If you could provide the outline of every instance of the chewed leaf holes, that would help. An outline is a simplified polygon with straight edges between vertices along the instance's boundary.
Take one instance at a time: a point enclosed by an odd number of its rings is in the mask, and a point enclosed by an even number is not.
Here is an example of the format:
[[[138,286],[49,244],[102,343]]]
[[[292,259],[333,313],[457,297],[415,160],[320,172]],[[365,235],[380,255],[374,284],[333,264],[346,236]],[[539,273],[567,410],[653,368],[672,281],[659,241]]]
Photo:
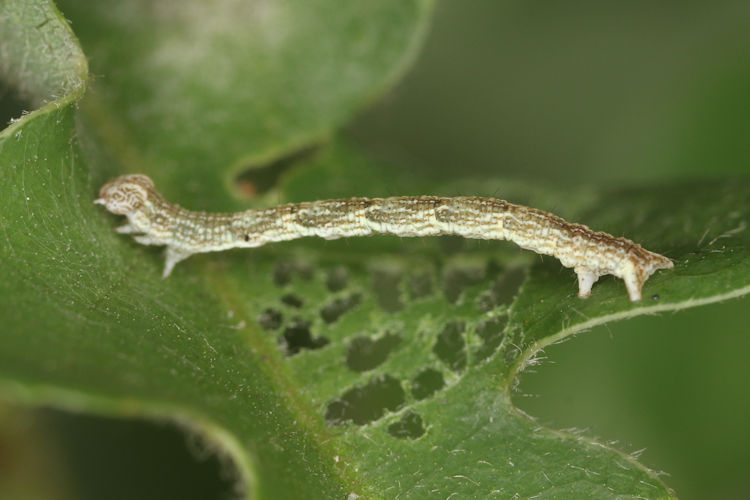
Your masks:
[[[311,280],[313,273],[312,267],[308,264],[301,262],[279,261],[274,268],[273,277],[273,281],[277,286],[282,287],[290,283],[295,276],[297,276],[305,280]]]
[[[494,309],[502,305],[509,305],[517,294],[526,277],[526,270],[522,267],[514,267],[501,274],[493,283],[488,291],[479,298],[478,303],[480,310],[487,311]]]
[[[433,283],[432,274],[428,272],[422,272],[410,276],[409,281],[409,293],[412,298],[416,299],[424,297],[430,294],[433,288]]]
[[[283,286],[291,282],[293,270],[293,266],[292,263],[282,261],[277,263],[274,269],[273,279],[275,284],[278,286]]]
[[[505,329],[508,323],[508,319],[507,315],[502,315],[485,321],[476,327],[475,333],[483,340],[483,344],[477,348],[474,354],[476,361],[481,361],[487,358],[496,351],[505,336]]]
[[[421,416],[419,414],[412,412],[408,412],[398,421],[393,423],[388,426],[388,432],[393,436],[402,439],[415,439],[421,437],[425,432],[425,430]]]
[[[341,290],[345,288],[348,284],[349,280],[349,273],[347,269],[341,266],[338,266],[331,270],[328,274],[326,278],[326,285],[330,292],[336,292]]]
[[[348,420],[358,425],[363,425],[381,418],[386,410],[394,411],[405,403],[405,394],[398,380],[388,375],[383,375],[374,378],[364,386],[352,388],[345,392],[340,398],[333,401],[328,405],[325,418],[330,425],[344,425]]]
[[[421,400],[433,395],[436,392],[444,387],[445,383],[442,373],[434,369],[425,369],[414,378],[411,384],[411,395],[417,400]]]
[[[378,304],[387,312],[397,312],[404,308],[400,297],[399,284],[403,274],[400,270],[392,269],[378,269],[373,272],[373,290],[376,296]]]
[[[285,347],[287,355],[293,355],[298,353],[303,349],[318,349],[328,344],[330,340],[321,336],[313,336],[310,327],[310,323],[297,317],[290,325],[285,328],[282,337]]]
[[[301,308],[304,303],[303,299],[297,295],[292,293],[290,293],[285,295],[281,297],[281,302],[291,307],[297,308]]]
[[[282,323],[283,319],[282,313],[278,310],[273,308],[266,308],[259,316],[258,321],[262,328],[266,330],[274,330],[280,327]]]
[[[369,337],[356,337],[351,343],[348,349],[346,363],[350,370],[357,372],[361,372],[373,369],[383,363],[388,357],[392,351],[396,349],[401,342],[401,337],[392,333],[388,333],[375,341]]]
[[[340,316],[356,307],[361,302],[362,296],[356,293],[353,293],[346,296],[337,298],[322,308],[320,313],[323,320],[327,323],[334,323]]]
[[[468,286],[476,283],[483,279],[485,275],[485,270],[481,268],[478,267],[474,268],[456,268],[447,270],[444,275],[443,280],[443,291],[447,300],[451,303],[457,303],[463,289]]]
[[[452,371],[461,371],[466,367],[467,361],[467,357],[465,349],[465,342],[463,337],[464,329],[464,323],[457,321],[447,323],[438,336],[433,350],[440,360],[444,362]]]

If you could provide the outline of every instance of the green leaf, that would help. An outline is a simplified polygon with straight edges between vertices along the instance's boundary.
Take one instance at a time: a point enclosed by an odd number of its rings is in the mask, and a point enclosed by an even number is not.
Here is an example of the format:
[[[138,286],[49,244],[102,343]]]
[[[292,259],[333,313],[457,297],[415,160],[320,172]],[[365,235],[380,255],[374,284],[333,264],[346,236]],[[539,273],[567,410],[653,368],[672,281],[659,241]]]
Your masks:
[[[105,76],[97,80],[96,95],[85,104],[94,126],[126,168],[149,174],[164,188],[167,195],[184,197],[202,206],[226,209],[237,207],[222,199],[233,178],[241,169],[267,162],[303,146],[318,142],[391,84],[411,60],[425,33],[432,0],[365,2],[336,2],[329,0],[296,0],[249,2],[233,0],[153,2],[149,0],[96,2],[67,0],[60,5],[72,20],[96,72]],[[206,170],[216,171],[216,175],[205,176]]]
[[[6,2],[0,5],[4,67],[11,81],[41,102],[64,90],[67,94],[17,121],[0,134],[0,273],[0,318],[0,394],[19,401],[115,415],[174,419],[206,436],[234,460],[249,498],[415,497],[439,496],[668,497],[672,493],[655,474],[627,455],[583,435],[547,429],[516,409],[511,399],[519,371],[537,361],[544,346],[599,323],[652,312],[679,309],[747,293],[750,289],[749,192],[747,182],[657,186],[602,194],[530,186],[523,183],[458,179],[449,186],[403,176],[401,167],[380,162],[339,137],[305,157],[280,179],[272,195],[278,202],[339,196],[405,194],[491,194],[489,185],[503,185],[503,198],[557,211],[565,217],[632,239],[675,260],[675,270],[659,272],[647,282],[642,303],[630,303],[621,280],[603,278],[588,301],[578,300],[573,272],[502,242],[479,242],[448,238],[415,241],[386,237],[328,242],[310,239],[243,251],[193,256],[163,281],[161,250],[141,246],[113,231],[118,219],[91,204],[101,183],[119,170],[110,161],[151,174],[169,197],[194,210],[240,206],[226,188],[239,165],[288,155],[301,145],[326,137],[362,103],[387,85],[409,57],[425,26],[425,2],[379,2],[378,8],[322,1],[252,4],[257,11],[238,15],[227,1],[210,12],[199,2],[147,8],[149,4],[65,4],[100,79],[95,96],[76,108],[85,80],[85,63],[62,17],[45,2]],[[53,49],[57,82],[37,84],[50,69],[40,62],[32,74],[17,70],[25,59]],[[49,30],[54,39],[37,36],[38,29]]]
[[[542,262],[503,243],[459,241],[460,250],[442,248],[441,240],[415,242],[382,237],[371,240],[301,243],[296,265],[277,262],[287,252],[278,248],[258,249],[249,272],[244,258],[221,261],[228,271],[209,273],[230,278],[215,282],[214,290],[244,290],[247,296],[270,296],[265,284],[245,280],[245,276],[287,275],[278,269],[290,269],[291,281],[277,280],[276,300],[247,301],[248,317],[282,317],[284,321],[269,322],[268,331],[281,334],[299,330],[301,316],[318,342],[289,359],[304,394],[316,404],[329,423],[347,429],[342,438],[359,471],[376,485],[372,492],[421,497],[430,492],[486,496],[494,490],[529,497],[541,492],[562,497],[620,495],[654,497],[670,495],[659,479],[631,458],[579,435],[553,431],[540,426],[514,408],[510,399],[518,372],[537,361],[542,347],[597,324],[650,312],[678,309],[748,293],[750,272],[747,234],[742,223],[750,207],[746,185],[718,183],[714,184],[669,186],[609,193],[599,198],[580,193],[589,205],[583,208],[557,193],[558,205],[571,217],[617,234],[627,234],[676,260],[676,270],[655,275],[647,284],[643,303],[629,303],[621,280],[603,278],[588,301],[577,299],[574,274],[550,258]],[[348,179],[356,186],[367,167],[344,146],[326,151],[296,179],[288,179],[288,198],[296,200],[313,179]],[[507,194],[541,206],[548,205],[552,193],[506,184]],[[352,294],[360,299],[336,320],[329,323],[324,312],[333,304],[349,304]],[[486,182],[469,182],[434,191],[442,193],[471,189],[480,195]],[[341,290],[326,286],[337,273],[348,276],[348,286]],[[290,292],[305,304],[302,312],[287,305]],[[389,355],[372,369],[379,343]],[[347,191],[320,188],[323,196],[347,195]],[[274,267],[263,268],[260,258],[269,251]],[[353,174],[336,165],[358,165]],[[385,174],[389,167],[378,165],[371,168]],[[370,401],[381,398],[380,407]]]
[[[87,64],[79,45],[67,24],[51,2],[23,0],[5,0],[0,7],[0,50],[2,54],[0,61],[0,73],[7,84],[13,86],[26,98],[34,102],[37,106],[56,99],[63,99],[67,94],[80,92],[87,77]]]

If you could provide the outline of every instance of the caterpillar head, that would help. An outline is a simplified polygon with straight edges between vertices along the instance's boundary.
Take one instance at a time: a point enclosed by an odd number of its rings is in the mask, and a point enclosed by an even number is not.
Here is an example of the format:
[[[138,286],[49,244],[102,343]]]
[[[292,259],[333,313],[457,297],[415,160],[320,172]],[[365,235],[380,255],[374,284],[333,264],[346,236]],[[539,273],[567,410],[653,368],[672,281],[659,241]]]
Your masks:
[[[143,206],[154,189],[154,182],[148,177],[141,174],[132,174],[119,177],[105,184],[101,189],[99,193],[99,197],[94,203],[104,205],[107,210],[115,214],[122,215],[134,212]]]

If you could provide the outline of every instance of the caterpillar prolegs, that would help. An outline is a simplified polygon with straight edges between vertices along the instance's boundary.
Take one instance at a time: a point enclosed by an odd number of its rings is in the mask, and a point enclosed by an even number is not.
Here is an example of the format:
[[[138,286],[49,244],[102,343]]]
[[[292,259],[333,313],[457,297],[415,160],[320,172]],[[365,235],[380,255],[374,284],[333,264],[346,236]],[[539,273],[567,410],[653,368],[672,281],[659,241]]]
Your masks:
[[[242,247],[256,247],[269,243],[311,236],[333,239],[378,234],[389,234],[407,237],[454,235],[475,239],[509,240],[524,248],[559,259],[564,267],[573,268],[578,277],[579,297],[586,298],[600,276],[610,274],[623,279],[631,301],[640,301],[643,283],[657,270],[673,268],[672,260],[647,250],[628,239],[594,231],[583,225],[571,223],[548,212],[488,197],[461,197],[409,196],[382,198],[356,198],[313,201],[234,213],[193,212],[168,202],[156,191],[153,181],[145,175],[132,174],[119,177],[102,186],[96,203],[104,205],[110,212],[127,216],[128,222],[116,230],[121,233],[133,234],[136,241],[148,245],[166,245],[166,262],[162,276],[167,277],[177,263],[193,254]]]

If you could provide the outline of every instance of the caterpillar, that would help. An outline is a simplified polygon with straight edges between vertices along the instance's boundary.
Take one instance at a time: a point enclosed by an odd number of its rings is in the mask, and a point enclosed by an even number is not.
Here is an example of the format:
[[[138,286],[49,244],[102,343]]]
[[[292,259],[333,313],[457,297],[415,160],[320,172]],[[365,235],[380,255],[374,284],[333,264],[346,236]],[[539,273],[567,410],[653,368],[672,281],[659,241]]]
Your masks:
[[[95,203],[103,205],[112,213],[127,216],[127,223],[115,230],[119,233],[132,234],[137,242],[146,245],[166,245],[166,260],[162,277],[168,277],[176,264],[193,254],[242,247],[256,247],[269,243],[311,236],[333,239],[378,234],[389,234],[407,237],[454,235],[475,239],[509,240],[524,248],[559,259],[563,266],[573,269],[578,279],[579,297],[587,298],[599,276],[610,274],[623,279],[631,302],[641,300],[643,283],[657,270],[674,268],[669,258],[647,250],[631,240],[591,230],[585,225],[570,223],[551,213],[493,198],[471,197],[406,196],[383,198],[356,198],[313,201],[234,213],[211,213],[190,211],[168,202],[159,194],[150,178],[141,174],[119,176],[103,186]]]

